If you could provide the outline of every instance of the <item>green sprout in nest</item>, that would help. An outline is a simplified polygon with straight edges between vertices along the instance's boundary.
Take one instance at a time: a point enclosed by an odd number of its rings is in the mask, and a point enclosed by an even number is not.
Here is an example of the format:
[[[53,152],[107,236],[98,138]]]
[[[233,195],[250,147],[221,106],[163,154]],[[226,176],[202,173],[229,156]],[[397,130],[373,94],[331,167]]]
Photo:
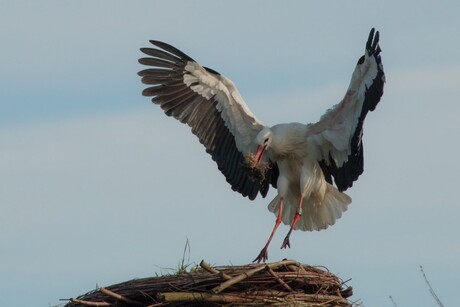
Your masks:
[[[248,174],[250,178],[252,181],[261,183],[265,180],[265,176],[268,169],[270,169],[270,165],[268,162],[262,161],[261,161],[257,164],[255,156],[255,154],[251,153],[246,153],[244,156],[244,161],[241,166]]]

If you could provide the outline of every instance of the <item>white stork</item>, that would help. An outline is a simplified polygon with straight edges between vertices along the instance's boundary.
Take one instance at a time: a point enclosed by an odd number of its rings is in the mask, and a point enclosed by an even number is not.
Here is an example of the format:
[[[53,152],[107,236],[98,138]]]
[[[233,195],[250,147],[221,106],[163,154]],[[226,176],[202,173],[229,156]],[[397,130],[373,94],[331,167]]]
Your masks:
[[[363,172],[363,123],[368,112],[374,110],[382,95],[385,79],[379,45],[379,32],[371,29],[365,48],[365,54],[360,58],[352,75],[351,81],[342,101],[329,110],[315,124],[289,123],[267,127],[253,115],[232,81],[214,70],[203,66],[184,53],[170,45],[159,41],[149,41],[158,48],[140,48],[148,56],[139,60],[141,64],[152,67],[139,72],[143,83],[151,85],[143,91],[143,96],[151,96],[153,102],[160,105],[167,115],[189,125],[234,190],[253,200],[259,193],[265,198],[270,185],[278,189],[278,195],[268,204],[268,209],[277,216],[275,225],[266,244],[253,262],[267,261],[268,255],[267,248],[280,222],[291,226],[281,248],[290,247],[289,238],[292,230],[299,229],[304,231],[321,230],[335,223],[351,202],[351,198],[344,193]],[[269,163],[261,180],[254,180],[247,168],[242,167],[247,153],[255,153],[256,163]]]

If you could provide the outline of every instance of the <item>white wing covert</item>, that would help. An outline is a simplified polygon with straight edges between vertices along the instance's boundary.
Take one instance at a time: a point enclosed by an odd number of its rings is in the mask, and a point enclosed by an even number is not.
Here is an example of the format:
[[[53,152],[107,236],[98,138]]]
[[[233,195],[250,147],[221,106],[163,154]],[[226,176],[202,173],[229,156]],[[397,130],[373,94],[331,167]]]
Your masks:
[[[343,191],[350,187],[363,171],[363,123],[368,112],[374,110],[383,94],[385,79],[382,62],[380,54],[381,50],[379,44],[379,32],[372,29],[366,44],[365,54],[360,58],[353,73],[349,87],[342,101],[326,112],[318,122],[309,126],[308,143],[320,164],[327,181],[332,184],[332,177],[339,190]]]

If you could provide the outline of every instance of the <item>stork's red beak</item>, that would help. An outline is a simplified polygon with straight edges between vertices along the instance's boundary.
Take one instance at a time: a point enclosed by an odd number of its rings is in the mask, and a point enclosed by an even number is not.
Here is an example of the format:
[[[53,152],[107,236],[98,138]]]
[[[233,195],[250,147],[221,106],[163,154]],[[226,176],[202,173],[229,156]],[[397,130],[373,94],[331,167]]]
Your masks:
[[[262,159],[266,149],[266,146],[262,145],[259,145],[257,148],[255,156],[256,165],[258,165]]]

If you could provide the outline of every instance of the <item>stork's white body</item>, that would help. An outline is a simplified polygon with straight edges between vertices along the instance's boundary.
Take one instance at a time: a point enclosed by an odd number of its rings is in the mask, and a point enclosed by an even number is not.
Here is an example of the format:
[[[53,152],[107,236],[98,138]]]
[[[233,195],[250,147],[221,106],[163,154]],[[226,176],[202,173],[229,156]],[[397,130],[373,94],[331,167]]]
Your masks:
[[[302,198],[302,212],[300,221],[295,225],[295,229],[307,231],[324,229],[333,224],[339,218],[351,202],[351,198],[326,181],[313,149],[316,145],[308,143],[309,130],[311,126],[299,123],[289,123],[276,125],[261,132],[260,136],[270,133],[271,139],[267,152],[269,159],[277,163],[279,170],[279,174],[277,182],[278,195],[268,204],[268,209],[275,214],[279,214],[280,198],[284,196],[283,217],[283,223],[289,225],[293,219]]]

